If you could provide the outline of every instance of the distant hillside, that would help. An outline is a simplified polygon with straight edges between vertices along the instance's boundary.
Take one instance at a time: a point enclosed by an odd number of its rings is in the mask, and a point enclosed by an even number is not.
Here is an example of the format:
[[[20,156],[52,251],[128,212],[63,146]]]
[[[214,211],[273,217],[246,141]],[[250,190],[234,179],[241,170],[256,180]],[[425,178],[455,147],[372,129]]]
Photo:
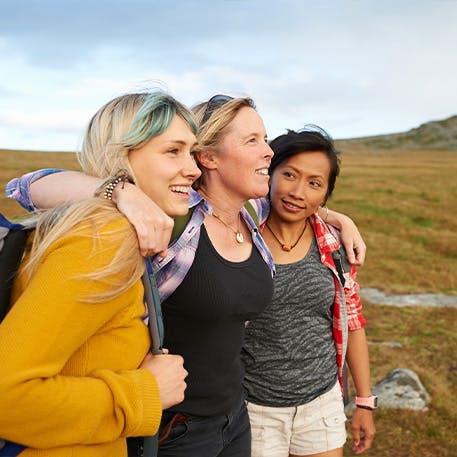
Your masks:
[[[358,145],[376,148],[391,149],[446,149],[457,150],[457,115],[456,115],[443,120],[433,121],[425,123],[404,133],[400,133],[350,139],[337,141],[341,146]]]

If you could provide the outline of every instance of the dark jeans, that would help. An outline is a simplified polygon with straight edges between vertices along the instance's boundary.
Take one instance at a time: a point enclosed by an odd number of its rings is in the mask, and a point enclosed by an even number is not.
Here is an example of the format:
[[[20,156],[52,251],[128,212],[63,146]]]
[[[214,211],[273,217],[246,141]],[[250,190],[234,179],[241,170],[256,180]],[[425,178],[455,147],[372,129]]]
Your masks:
[[[186,421],[176,424],[172,427],[167,439],[159,448],[158,457],[251,457],[251,438],[249,418],[244,401],[241,406],[228,414],[208,417],[189,416]],[[164,411],[160,429],[163,429],[173,416],[170,412]]]

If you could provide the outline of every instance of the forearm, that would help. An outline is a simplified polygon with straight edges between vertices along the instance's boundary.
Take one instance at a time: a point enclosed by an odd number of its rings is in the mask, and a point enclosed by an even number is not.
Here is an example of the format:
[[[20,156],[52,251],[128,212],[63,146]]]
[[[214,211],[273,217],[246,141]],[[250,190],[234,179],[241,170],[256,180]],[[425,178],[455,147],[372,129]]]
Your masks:
[[[355,387],[357,396],[366,397],[371,396],[371,385],[368,348],[364,329],[357,329],[359,330],[350,331],[348,337],[348,343],[346,359]]]
[[[40,209],[47,209],[65,203],[71,203],[93,196],[95,191],[103,181],[103,179],[72,171],[66,171],[59,173],[55,173],[51,175],[45,176],[31,183],[30,188],[30,196],[35,206]]]
[[[330,224],[339,229],[343,229],[344,223],[353,223],[352,219],[342,213],[332,210],[327,207],[319,207],[318,211],[318,215],[326,222]]]
[[[346,358],[356,390],[356,395],[360,397],[367,397],[371,396],[371,385],[369,365],[369,356],[365,333],[364,329],[357,329],[349,332],[347,353]],[[361,454],[371,447],[376,431],[373,415],[373,411],[356,407],[352,415],[351,425],[352,433],[352,450],[356,455]]]
[[[51,174],[45,174],[53,171],[48,169],[27,174],[8,183],[7,192],[8,197],[13,198],[29,211],[35,211],[39,209],[47,209],[65,203],[70,203],[93,196],[95,192],[105,180],[77,172],[56,170],[58,172]],[[158,253],[164,257],[173,226],[173,220],[145,194],[135,185],[128,183],[123,183],[114,188],[112,199],[119,209],[131,222],[137,233],[141,254],[148,257]]]

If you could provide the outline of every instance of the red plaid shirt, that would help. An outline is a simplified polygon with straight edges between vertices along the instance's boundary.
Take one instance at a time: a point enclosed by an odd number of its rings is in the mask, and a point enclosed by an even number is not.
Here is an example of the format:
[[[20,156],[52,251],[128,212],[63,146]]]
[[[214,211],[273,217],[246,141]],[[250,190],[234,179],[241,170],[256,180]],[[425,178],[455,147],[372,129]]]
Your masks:
[[[343,367],[347,346],[347,331],[353,331],[365,327],[366,321],[362,313],[362,305],[360,297],[358,293],[360,288],[356,280],[357,276],[357,271],[355,266],[351,265],[349,273],[345,273],[345,284],[343,288],[339,278],[332,255],[332,251],[338,250],[341,244],[336,231],[330,229],[319,216],[313,215],[310,219],[310,221],[315,233],[322,263],[328,267],[334,273],[335,291],[335,299],[333,309],[333,333],[336,350],[336,354],[338,370],[338,377],[340,384],[343,390]],[[345,310],[341,307],[345,305]]]

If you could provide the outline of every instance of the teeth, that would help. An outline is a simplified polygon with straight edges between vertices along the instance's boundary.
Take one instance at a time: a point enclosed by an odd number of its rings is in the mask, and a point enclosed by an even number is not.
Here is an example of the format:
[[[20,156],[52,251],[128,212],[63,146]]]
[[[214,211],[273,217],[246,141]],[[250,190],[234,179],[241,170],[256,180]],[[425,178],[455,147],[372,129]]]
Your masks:
[[[287,202],[283,202],[288,206],[294,208],[300,209],[300,207],[291,203]]]
[[[188,193],[190,189],[190,187],[188,186],[170,186],[170,190],[174,192],[184,193]]]
[[[263,175],[268,175],[268,170],[267,168],[263,168],[255,171],[257,172],[255,173]]]

